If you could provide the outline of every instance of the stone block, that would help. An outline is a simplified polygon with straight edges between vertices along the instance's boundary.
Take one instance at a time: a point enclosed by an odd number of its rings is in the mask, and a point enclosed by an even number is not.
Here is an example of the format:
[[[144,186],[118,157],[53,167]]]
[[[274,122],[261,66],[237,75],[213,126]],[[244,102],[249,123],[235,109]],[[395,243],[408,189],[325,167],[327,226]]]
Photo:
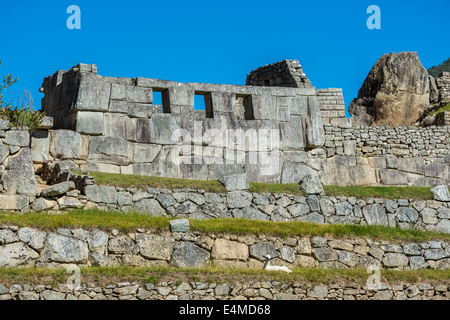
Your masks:
[[[117,100],[126,101],[127,99],[127,86],[123,84],[112,83],[111,86],[111,95],[110,99],[113,100]]]
[[[33,260],[38,258],[39,254],[35,251],[23,243],[17,241],[16,243],[4,245],[5,246],[0,246],[0,267],[3,268],[7,267],[30,266],[34,266],[34,262]]]
[[[50,150],[52,156],[56,159],[63,159],[61,160],[70,159],[81,159],[85,156],[83,153],[83,140],[81,135],[77,132],[69,130],[57,130],[52,132],[52,140]]]
[[[128,114],[128,110],[129,110],[127,101],[112,100],[111,99],[109,103],[109,107],[108,111],[112,113],[121,113]]]
[[[89,153],[88,160],[98,161],[98,162],[121,165],[122,166],[130,164],[132,157],[132,144],[125,140],[119,138],[99,136],[100,137],[91,137],[89,145]]]
[[[180,129],[180,119],[170,114],[155,114],[152,118],[148,120],[142,119],[137,119],[137,142],[146,143],[160,144],[165,145],[173,145],[179,143],[181,140],[182,135]]]
[[[29,201],[28,196],[22,195],[0,195],[0,210],[20,210],[25,209],[28,205]]]
[[[136,163],[149,163],[153,162],[161,150],[161,145],[151,144],[144,144],[137,143],[133,144],[133,162]]]
[[[175,267],[186,268],[199,268],[204,267],[208,265],[210,260],[210,253],[204,249],[191,242],[182,241],[175,244],[173,254],[172,253],[171,265]]]
[[[99,203],[112,204],[116,204],[117,202],[117,196],[116,192],[115,187],[109,186],[103,186],[89,185],[85,187],[85,193],[88,199],[93,202]]]
[[[3,187],[7,194],[13,195],[14,194],[21,194],[35,196],[37,192],[37,187],[30,148],[22,148],[18,153],[7,158],[5,165],[6,169],[2,176]]]
[[[3,141],[4,144],[13,146],[24,147],[28,147],[30,143],[30,135],[28,130],[10,130],[6,132],[6,135]]]
[[[105,125],[104,136],[118,138],[129,141],[136,141],[137,119],[132,119],[125,115],[121,114],[105,113],[104,118]]]
[[[136,234],[136,242],[138,246],[141,255],[146,258],[155,260],[164,260],[169,261],[171,257],[175,240],[171,237],[147,234],[141,233]]]
[[[188,232],[190,229],[190,225],[189,220],[185,219],[177,219],[175,220],[171,220],[170,223],[170,230],[175,233],[178,232],[183,232],[181,233]]]
[[[388,221],[387,216],[385,210],[385,208],[379,204],[372,204],[370,205],[366,205],[363,209],[363,215],[368,225],[381,225],[386,226],[388,225]]]
[[[79,110],[98,111],[108,111],[111,87],[110,83],[106,82],[103,77],[93,74],[88,73],[81,76],[80,86],[79,88],[77,101],[75,109]]]
[[[380,179],[380,183],[384,185],[407,185],[408,183],[408,176],[406,173],[388,169],[380,169],[379,171]]]
[[[236,175],[231,175],[222,177],[219,181],[224,185],[227,190],[228,191],[245,190],[249,190],[250,188],[249,182],[246,174],[234,174]]]
[[[31,144],[31,154],[33,163],[42,163],[50,159],[50,148],[51,136],[48,130],[37,130],[32,133]],[[2,149],[0,144],[0,163],[2,162],[1,149]]]
[[[76,123],[76,131],[82,134],[95,135],[103,135],[104,131],[104,113],[100,112],[88,112],[82,111],[84,112],[78,111],[76,118],[77,118]]]
[[[246,261],[249,256],[249,250],[247,245],[242,243],[237,242],[224,239],[216,239],[213,246],[212,250],[211,255],[213,259],[224,260],[239,260]]]

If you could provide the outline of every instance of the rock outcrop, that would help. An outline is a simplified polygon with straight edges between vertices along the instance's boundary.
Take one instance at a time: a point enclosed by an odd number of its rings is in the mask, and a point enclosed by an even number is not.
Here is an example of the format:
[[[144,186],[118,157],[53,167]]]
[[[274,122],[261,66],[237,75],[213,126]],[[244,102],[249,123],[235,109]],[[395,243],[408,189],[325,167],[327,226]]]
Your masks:
[[[358,97],[352,101],[349,107],[349,111],[353,118],[354,125],[364,125],[368,126],[377,125],[387,125],[392,127],[413,125],[419,120],[428,106],[430,101],[430,79],[427,71],[422,65],[416,52],[403,52],[383,55],[375,64],[369,73],[358,93]]]

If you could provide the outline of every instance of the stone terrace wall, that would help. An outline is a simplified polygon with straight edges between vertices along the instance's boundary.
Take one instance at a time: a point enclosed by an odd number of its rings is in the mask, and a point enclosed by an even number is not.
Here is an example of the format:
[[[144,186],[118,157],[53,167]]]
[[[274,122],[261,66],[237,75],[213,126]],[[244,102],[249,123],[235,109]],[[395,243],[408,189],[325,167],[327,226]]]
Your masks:
[[[371,265],[382,268],[407,270],[430,269],[450,269],[450,243],[443,241],[430,241],[421,243],[377,241],[365,238],[337,239],[328,236],[324,237],[293,236],[288,238],[260,235],[244,235],[206,234],[188,231],[189,229],[176,229],[183,232],[157,232],[140,229],[136,232],[121,233],[117,230],[107,232],[97,229],[90,231],[82,229],[59,229],[55,232],[44,232],[34,228],[0,227],[0,267],[66,267],[68,263],[83,266],[171,266],[185,268],[200,268],[212,265],[228,268],[245,268],[262,269],[265,255],[270,254],[273,258],[270,265],[284,265],[292,268],[299,267],[346,268],[366,268]]]
[[[303,71],[301,66],[297,60],[284,60],[282,61],[261,67],[251,72],[247,77],[246,85],[257,86],[267,86],[304,88],[312,88],[312,84]]]
[[[342,89],[338,88],[329,88],[327,89],[316,89],[316,93],[320,106],[321,114],[324,125],[330,124],[334,124],[340,126],[352,127],[352,122],[351,118],[346,118],[345,106],[343,94]]]
[[[42,285],[15,284],[10,286],[0,285],[0,300],[306,300],[419,300],[448,300],[450,296],[450,289],[448,284],[413,283],[383,284],[380,290],[370,290],[365,286],[358,284],[348,284],[316,285],[297,283],[284,283],[276,281],[254,282],[237,281],[232,283],[184,282],[179,284],[171,282],[161,282],[157,284],[147,283],[136,283],[124,282],[116,284],[104,285],[89,283],[76,290],[69,289],[65,283],[56,286]]]
[[[70,129],[78,135],[65,132],[56,133],[63,143],[71,145],[73,159],[87,161],[86,170],[125,173],[206,180],[219,178],[225,174],[246,172],[255,181],[281,182],[281,175],[288,179],[295,163],[283,154],[290,151],[324,146],[324,134],[319,107],[314,88],[261,87],[187,83],[140,78],[130,79],[97,76],[95,65],[79,65],[68,71],[60,71],[44,80],[42,91],[46,94],[41,103],[44,112],[55,119],[55,129]],[[206,111],[194,111],[194,94],[205,96]],[[153,105],[153,92],[162,92],[163,107]],[[273,154],[274,159],[266,166],[261,152]],[[264,133],[260,130],[266,130],[268,145],[263,145]],[[172,161],[173,154],[184,163],[177,164]],[[235,141],[244,138],[244,145],[238,147]],[[257,164],[252,164],[248,157],[255,157]],[[184,130],[177,136],[172,134],[178,129]],[[274,172],[263,173],[265,166]]]
[[[440,101],[442,105],[448,103],[450,103],[450,72],[442,72],[439,77],[436,77],[435,79],[438,91],[439,91],[439,101]]]
[[[392,185],[415,186],[434,186],[442,184],[450,184],[448,166],[450,159],[449,155],[450,145],[450,126],[438,127],[432,126],[427,128],[405,127],[392,128],[388,127],[341,127],[330,125],[325,125],[326,139],[323,153],[318,154],[316,161],[322,165],[320,173],[322,182],[327,185]]]
[[[369,199],[363,199],[310,195],[306,197],[286,194],[262,194],[243,191],[234,191],[222,194],[212,193],[206,193],[202,190],[182,189],[169,190],[165,189],[158,189],[118,188],[110,186],[102,186],[90,185],[85,186],[83,195],[77,190],[66,193],[68,189],[62,182],[61,188],[52,186],[52,190],[61,190],[61,193],[54,192],[50,195],[42,196],[31,204],[31,209],[36,211],[57,210],[64,210],[74,208],[94,208],[111,211],[136,212],[156,216],[179,217],[194,219],[237,218],[279,221],[301,221],[319,223],[340,224],[377,225],[450,233],[450,214],[449,203],[437,201],[428,201]]]

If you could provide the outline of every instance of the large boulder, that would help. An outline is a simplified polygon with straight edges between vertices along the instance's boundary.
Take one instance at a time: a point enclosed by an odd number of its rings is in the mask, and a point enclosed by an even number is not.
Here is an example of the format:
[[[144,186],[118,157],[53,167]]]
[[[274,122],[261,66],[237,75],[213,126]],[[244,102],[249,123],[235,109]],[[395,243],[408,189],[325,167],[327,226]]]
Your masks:
[[[352,101],[349,107],[349,112],[352,116],[354,125],[385,125],[394,127],[401,126],[407,126],[415,124],[421,117],[426,109],[429,105],[430,97],[430,82],[427,71],[422,65],[416,52],[403,52],[383,55],[375,64],[368,75],[359,91],[357,98]]]

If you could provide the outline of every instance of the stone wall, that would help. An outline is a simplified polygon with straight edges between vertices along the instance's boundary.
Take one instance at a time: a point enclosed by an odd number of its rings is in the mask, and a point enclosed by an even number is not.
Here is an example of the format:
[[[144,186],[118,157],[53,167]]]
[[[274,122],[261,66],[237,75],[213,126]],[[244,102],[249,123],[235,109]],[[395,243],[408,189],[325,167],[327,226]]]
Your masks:
[[[435,78],[437,88],[439,92],[439,100],[441,104],[441,105],[445,105],[446,103],[450,103],[450,72],[442,72],[439,77]]]
[[[311,195],[305,196],[297,196],[286,194],[263,194],[244,191],[233,191],[226,193],[208,193],[202,190],[184,189],[154,189],[122,188],[110,186],[98,186],[89,181],[75,189],[75,182],[67,181],[42,189],[38,198],[31,200],[31,210],[38,211],[53,211],[80,208],[127,212],[135,212],[157,216],[175,217],[195,219],[238,218],[277,221],[298,221],[333,224],[382,225],[387,226],[450,233],[450,212],[449,203],[435,200],[421,201],[402,199],[396,200],[374,199],[359,199],[355,198]]]
[[[388,127],[340,127],[332,125],[325,125],[326,138],[323,153],[318,154],[317,167],[320,171],[322,183],[329,185],[391,185],[414,186],[433,186],[450,183],[448,171],[450,127],[437,127],[433,126],[425,128],[405,127],[392,128]]]
[[[325,141],[319,106],[314,88],[303,88],[242,86],[193,83],[186,83],[140,78],[130,79],[97,76],[95,65],[80,64],[69,71],[60,71],[44,80],[42,91],[45,95],[42,101],[42,110],[55,119],[55,129],[71,130],[53,133],[53,157],[60,159],[72,158],[86,161],[85,169],[90,170],[182,178],[207,179],[217,179],[226,174],[247,172],[254,181],[269,182],[281,182],[281,175],[291,176],[289,172],[295,164],[282,156],[286,152],[321,147]],[[194,111],[194,95],[202,95],[205,99],[206,111]],[[162,92],[162,106],[153,104],[153,92]],[[59,141],[63,141],[62,146],[71,145],[69,150],[59,146]],[[33,160],[46,160],[40,155]]]
[[[327,89],[316,89],[316,93],[318,101],[319,101],[322,119],[324,125],[330,124],[334,124],[340,126],[352,127],[352,122],[351,118],[346,118],[345,106],[343,94],[342,89],[338,88],[329,88]]]
[[[276,266],[284,265],[290,268],[302,267],[347,268],[366,268],[373,265],[382,268],[407,270],[432,269],[450,269],[450,242],[437,240],[418,243],[401,241],[388,242],[356,237],[335,239],[330,236],[319,237],[301,236],[281,237],[262,235],[209,234],[189,231],[189,226],[183,225],[171,230],[179,232],[163,231],[159,232],[141,229],[124,233],[114,230],[110,232],[97,229],[90,231],[82,229],[59,229],[55,232],[45,232],[34,228],[9,226],[0,227],[0,267],[42,267],[46,268],[65,267],[69,264],[75,264],[81,266],[170,266],[184,268],[199,268],[211,265],[227,268],[241,268],[262,269],[266,254],[274,257],[270,263]]]
[[[29,204],[29,196],[36,196],[37,191],[32,159],[30,149],[30,136],[29,131],[25,128],[10,128],[9,121],[0,119],[0,210],[21,210],[27,208]]]
[[[450,289],[448,284],[433,284],[425,282],[417,283],[402,282],[395,284],[385,284],[378,290],[369,290],[366,286],[358,284],[333,284],[329,285],[300,283],[285,283],[277,281],[267,281],[263,282],[251,281],[247,282],[239,281],[223,283],[197,282],[192,281],[179,283],[169,282],[151,283],[125,282],[108,285],[93,283],[84,284],[77,290],[70,289],[66,284],[62,284],[54,286],[41,284],[35,285],[22,284],[0,285],[0,300],[307,300],[448,300],[450,296]]]
[[[261,67],[251,72],[247,77],[246,85],[254,86],[279,87],[311,88],[312,88],[312,84],[303,71],[301,66],[297,60],[284,60],[282,61]]]

